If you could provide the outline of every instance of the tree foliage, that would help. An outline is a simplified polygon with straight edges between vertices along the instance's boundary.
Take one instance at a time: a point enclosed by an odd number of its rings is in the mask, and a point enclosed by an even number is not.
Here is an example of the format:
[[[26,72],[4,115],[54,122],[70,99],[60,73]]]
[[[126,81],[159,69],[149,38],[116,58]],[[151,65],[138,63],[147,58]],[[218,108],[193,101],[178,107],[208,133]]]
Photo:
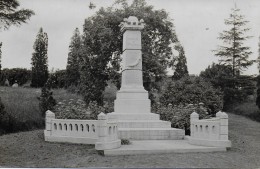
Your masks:
[[[160,103],[165,106],[169,104],[178,106],[179,105],[185,105],[192,104],[197,105],[200,103],[204,103],[205,107],[207,110],[209,114],[213,114],[220,110],[222,110],[223,104],[223,97],[222,92],[221,92],[213,87],[210,83],[199,77],[192,77],[186,76],[179,80],[175,81],[170,81],[167,85],[160,98]]]
[[[24,68],[14,68],[10,69],[6,68],[2,70],[2,74],[0,78],[0,85],[4,85],[6,80],[8,80],[9,84],[12,85],[15,83],[18,83],[20,87],[22,85],[23,85],[31,79],[31,70],[28,70]]]
[[[180,44],[179,42],[178,45],[175,46],[175,50],[179,51],[178,52],[178,56],[175,60],[176,64],[174,66],[174,73],[172,78],[175,80],[178,80],[185,76],[188,76],[189,75],[187,65],[187,61],[185,55],[184,49],[183,48]]]
[[[0,42],[0,78],[1,76],[1,71],[2,67],[1,63],[2,53],[2,42]]]
[[[229,30],[224,30],[223,33],[220,33],[219,39],[223,41],[224,46],[219,46],[217,50],[214,51],[216,56],[217,56],[221,57],[220,62],[222,64],[227,65],[232,67],[232,70],[233,76],[239,75],[241,71],[245,70],[249,66],[253,64],[253,60],[249,60],[249,55],[253,53],[250,51],[250,47],[245,46],[244,43],[247,39],[251,38],[251,36],[246,36],[246,32],[250,30],[250,29],[246,27],[246,25],[249,21],[245,20],[245,16],[240,14],[240,9],[239,9],[235,7],[232,11],[229,18],[225,20],[225,24],[231,27],[230,28]]]
[[[19,0],[0,0],[0,30],[3,29],[7,29],[12,25],[18,26],[22,24],[22,23],[26,23],[26,21],[35,13],[31,10],[27,9],[21,9],[19,10],[17,9],[20,5],[18,1]]]
[[[166,70],[172,63],[173,52],[172,51],[172,45],[176,43],[177,39],[174,26],[166,11],[153,9],[153,6],[147,5],[144,0],[134,0],[132,4],[128,4],[126,0],[119,0],[112,6],[106,9],[102,8],[93,16],[86,19],[83,29],[83,53],[80,59],[80,64],[81,90],[85,97],[87,104],[90,100],[99,102],[98,104],[102,103],[102,95],[106,86],[106,82],[109,78],[113,81],[119,81],[120,77],[118,72],[120,68],[120,64],[122,51],[122,43],[123,39],[119,25],[124,19],[130,16],[135,16],[139,19],[143,19],[145,23],[145,27],[142,33],[142,46],[143,68],[143,72],[144,86],[146,90],[150,91],[153,89],[160,89],[160,86],[156,86],[156,82],[161,81],[166,75]]]
[[[249,95],[252,95],[254,91],[255,87],[252,76],[241,76],[243,75],[237,76],[233,76],[233,74],[232,67],[219,64],[213,64],[200,73],[200,78],[201,77],[212,84],[214,88],[220,89],[223,93],[224,95],[223,100],[224,98],[224,110],[228,109],[229,105],[236,103],[239,103],[247,99]]]
[[[67,61],[66,74],[66,86],[77,86],[79,83],[80,78],[79,69],[79,61],[81,49],[81,45],[82,45],[80,33],[78,28],[76,28],[73,35],[71,39],[71,44],[70,42],[68,57]]]
[[[32,63],[31,61],[32,67],[32,77],[31,86],[34,87],[43,87],[46,82],[48,78],[48,66],[47,62],[48,58],[47,54],[48,42],[48,38],[47,33],[43,32],[43,30],[41,27],[40,30],[38,34],[37,35],[36,40],[33,47],[34,48],[34,52],[32,55]]]

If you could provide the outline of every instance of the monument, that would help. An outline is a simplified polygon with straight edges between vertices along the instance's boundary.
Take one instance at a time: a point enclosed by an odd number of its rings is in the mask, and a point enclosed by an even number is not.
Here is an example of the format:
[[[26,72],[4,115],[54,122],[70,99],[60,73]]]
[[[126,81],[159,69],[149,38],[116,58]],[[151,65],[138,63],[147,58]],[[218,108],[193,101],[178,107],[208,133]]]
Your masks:
[[[170,122],[160,120],[159,114],[151,113],[151,102],[148,97],[148,92],[144,89],[143,84],[142,61],[141,31],[144,27],[144,22],[142,19],[140,20],[133,16],[128,17],[123,20],[125,21],[120,24],[123,35],[123,43],[122,66],[122,74],[121,89],[117,93],[117,97],[115,101],[115,106],[114,108],[115,112],[109,114],[108,113],[109,117],[118,118],[119,138],[131,139],[183,139],[184,135],[184,130],[172,128]]]

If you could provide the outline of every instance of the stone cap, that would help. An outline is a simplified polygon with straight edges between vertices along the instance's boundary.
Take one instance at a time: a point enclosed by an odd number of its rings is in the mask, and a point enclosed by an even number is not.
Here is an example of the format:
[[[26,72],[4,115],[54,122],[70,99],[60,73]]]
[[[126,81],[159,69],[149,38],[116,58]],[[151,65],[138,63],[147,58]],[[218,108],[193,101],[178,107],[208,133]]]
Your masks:
[[[121,27],[121,32],[125,32],[127,30],[142,30],[144,27],[144,23],[143,19],[139,20],[138,21],[137,17],[133,16],[129,16],[128,18],[124,18],[124,21],[120,23],[122,24],[118,25]]]
[[[106,113],[105,115],[102,111],[98,116],[98,120],[106,120],[107,118]]]
[[[194,112],[189,116],[192,118],[199,118],[199,117],[198,113]]]
[[[47,110],[46,113],[46,117],[53,118],[55,118],[55,114],[49,110]]]
[[[228,115],[224,112],[218,111],[220,112],[216,113],[216,117],[223,118],[228,118]]]

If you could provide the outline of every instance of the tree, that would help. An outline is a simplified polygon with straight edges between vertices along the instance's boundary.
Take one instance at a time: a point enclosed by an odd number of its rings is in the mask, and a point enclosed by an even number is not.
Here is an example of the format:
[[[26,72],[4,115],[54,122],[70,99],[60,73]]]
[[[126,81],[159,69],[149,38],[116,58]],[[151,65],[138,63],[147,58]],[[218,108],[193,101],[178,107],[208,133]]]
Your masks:
[[[26,23],[26,21],[35,13],[31,10],[27,9],[23,9],[17,10],[17,9],[20,5],[18,1],[19,0],[0,0],[0,30],[3,29],[7,29],[12,25],[20,26],[22,23]]]
[[[182,46],[181,46],[179,42],[175,47],[175,50],[177,50],[179,54],[178,55],[178,56],[175,61],[177,62],[175,66],[174,65],[175,72],[174,70],[174,74],[172,78],[175,80],[178,80],[182,78],[183,77],[188,75],[188,72],[187,63],[184,50]]]
[[[233,72],[231,67],[229,66],[218,64],[214,64],[213,62],[213,64],[200,73],[200,77],[201,77],[212,84],[214,88],[219,89],[223,92],[224,98],[223,96],[224,104],[224,110],[228,110],[229,106],[235,103],[240,103],[248,98],[248,96],[253,94],[255,88],[253,80],[254,79],[250,76],[243,75],[237,76],[233,76]]]
[[[219,40],[223,40],[224,46],[219,46],[217,50],[214,51],[216,56],[222,57],[221,58],[219,63],[224,64],[232,67],[233,76],[241,75],[240,74],[240,72],[247,68],[254,63],[250,59],[249,61],[249,57],[252,52],[250,51],[250,47],[244,46],[244,42],[248,39],[252,37],[250,36],[245,35],[247,31],[251,30],[245,26],[249,21],[245,20],[245,18],[243,15],[239,14],[240,11],[241,10],[235,7],[232,11],[229,18],[225,20],[225,24],[231,27],[229,30],[226,30],[222,32],[224,33],[220,33]]]
[[[144,88],[149,91],[149,95],[153,89],[160,89],[156,82],[162,81],[166,76],[166,70],[172,61],[173,54],[172,47],[177,41],[177,39],[174,26],[166,11],[162,10],[154,10],[152,6],[147,5],[144,0],[134,0],[130,6],[126,0],[117,0],[114,5],[106,9],[102,8],[93,16],[87,19],[86,19],[83,30],[83,54],[80,63],[81,85],[82,93],[85,93],[86,99],[94,98],[99,104],[102,103],[102,94],[106,86],[106,82],[109,78],[117,82],[119,77],[118,72],[120,68],[119,64],[121,59],[120,56],[122,53],[122,34],[119,25],[124,19],[130,16],[135,16],[139,19],[143,19],[146,25],[142,33],[142,47],[143,69]]]
[[[0,79],[1,77],[1,71],[2,65],[1,64],[2,52],[1,48],[2,46],[2,42],[0,42]]]
[[[46,82],[48,78],[48,66],[47,61],[48,57],[47,54],[48,42],[48,38],[47,33],[43,32],[43,30],[41,27],[40,30],[38,34],[37,35],[36,40],[34,44],[34,52],[32,55],[32,63],[31,61],[32,67],[32,77],[31,86],[34,87],[43,87]]]
[[[260,75],[260,35],[259,37],[258,50],[258,59],[257,60],[259,73]]]
[[[80,52],[81,44],[81,38],[80,33],[78,28],[76,28],[73,35],[71,39],[71,42],[69,48],[69,52],[67,61],[66,74],[66,86],[77,86],[79,83],[80,78],[79,71],[79,57],[81,50]]]

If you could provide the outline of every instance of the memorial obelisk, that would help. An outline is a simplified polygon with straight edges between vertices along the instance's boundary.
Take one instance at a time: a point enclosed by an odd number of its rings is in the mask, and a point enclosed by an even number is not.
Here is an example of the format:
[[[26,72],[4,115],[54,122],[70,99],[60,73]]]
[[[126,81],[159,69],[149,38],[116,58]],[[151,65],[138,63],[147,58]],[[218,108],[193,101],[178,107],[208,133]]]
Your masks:
[[[148,97],[148,92],[144,89],[143,84],[142,58],[141,32],[144,27],[144,20],[139,20],[133,16],[128,17],[130,18],[125,18],[123,22],[120,24],[121,30],[123,34],[123,43],[122,66],[122,75],[121,88],[117,93],[117,97],[114,103],[114,108],[115,112],[107,114],[109,118],[116,118],[118,121],[119,137],[123,138],[132,139],[167,139],[171,138],[178,139],[182,139],[184,135],[184,131],[177,129],[171,129],[171,123],[166,121],[160,121],[159,114],[151,113],[151,102]]]

